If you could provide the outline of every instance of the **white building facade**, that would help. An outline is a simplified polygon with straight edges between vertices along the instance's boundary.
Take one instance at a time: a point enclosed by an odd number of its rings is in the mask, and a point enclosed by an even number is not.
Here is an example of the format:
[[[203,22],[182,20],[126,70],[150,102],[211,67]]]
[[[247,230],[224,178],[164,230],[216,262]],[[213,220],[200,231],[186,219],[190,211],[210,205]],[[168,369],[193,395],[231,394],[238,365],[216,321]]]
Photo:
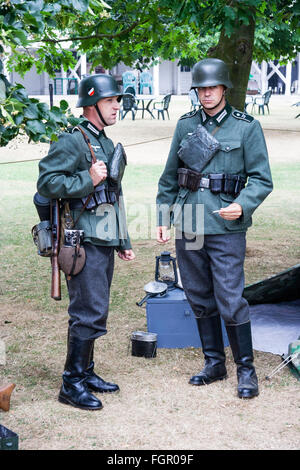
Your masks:
[[[288,95],[295,94],[300,95],[300,52],[293,62],[289,62],[284,66],[279,66],[278,61],[268,62],[264,61],[260,64],[252,62],[251,73],[251,78],[248,85],[249,89],[256,90],[261,93],[271,89],[273,93],[278,93]],[[74,69],[70,69],[66,72],[62,69],[56,73],[56,78],[52,79],[45,73],[38,75],[34,66],[23,78],[15,72],[9,73],[11,83],[21,83],[26,89],[29,95],[45,95],[49,94],[49,83],[54,84],[54,93],[63,95],[70,94],[77,94],[77,89],[79,81],[85,74],[89,73],[90,67],[86,60],[86,56],[82,55],[78,59]],[[164,61],[152,67],[149,71],[152,75],[153,79],[153,94],[158,95],[165,95],[169,93],[176,95],[184,95],[189,93],[191,82],[191,72],[190,68],[178,65],[178,60],[172,61]],[[126,71],[130,70],[136,75],[138,83],[140,72],[129,67],[121,63],[114,67],[109,71],[104,72],[111,73],[122,85],[122,74]],[[99,67],[96,71],[104,71],[103,67]]]

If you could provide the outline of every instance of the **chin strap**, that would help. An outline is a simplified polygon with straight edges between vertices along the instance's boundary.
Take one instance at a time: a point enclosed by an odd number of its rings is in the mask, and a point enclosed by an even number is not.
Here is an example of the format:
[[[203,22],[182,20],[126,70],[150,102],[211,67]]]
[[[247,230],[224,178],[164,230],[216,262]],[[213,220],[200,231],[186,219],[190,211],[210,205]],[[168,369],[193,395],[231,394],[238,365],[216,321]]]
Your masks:
[[[97,112],[102,122],[105,126],[109,126],[108,125],[104,119],[100,110],[97,103],[94,105]]]

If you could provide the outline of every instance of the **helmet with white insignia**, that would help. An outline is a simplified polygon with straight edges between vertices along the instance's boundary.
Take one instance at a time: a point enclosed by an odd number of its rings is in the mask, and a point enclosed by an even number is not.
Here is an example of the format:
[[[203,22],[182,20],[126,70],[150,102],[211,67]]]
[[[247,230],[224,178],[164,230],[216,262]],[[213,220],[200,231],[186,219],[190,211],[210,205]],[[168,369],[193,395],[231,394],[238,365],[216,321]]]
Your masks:
[[[116,81],[111,75],[105,74],[96,74],[85,77],[80,81],[78,91],[78,100],[75,107],[91,106],[96,104],[100,99],[115,96],[117,96],[119,102],[122,98],[123,94],[122,94]]]

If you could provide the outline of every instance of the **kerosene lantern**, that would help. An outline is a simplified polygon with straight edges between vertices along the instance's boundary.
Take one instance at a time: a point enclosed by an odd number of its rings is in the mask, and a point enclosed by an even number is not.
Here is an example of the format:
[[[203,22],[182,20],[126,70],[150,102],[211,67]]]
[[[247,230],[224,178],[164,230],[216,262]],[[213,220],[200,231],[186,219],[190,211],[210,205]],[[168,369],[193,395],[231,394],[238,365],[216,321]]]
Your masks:
[[[167,284],[169,290],[175,288],[178,281],[177,271],[176,266],[176,258],[172,257],[169,251],[163,251],[160,256],[156,256],[155,281],[162,282]]]

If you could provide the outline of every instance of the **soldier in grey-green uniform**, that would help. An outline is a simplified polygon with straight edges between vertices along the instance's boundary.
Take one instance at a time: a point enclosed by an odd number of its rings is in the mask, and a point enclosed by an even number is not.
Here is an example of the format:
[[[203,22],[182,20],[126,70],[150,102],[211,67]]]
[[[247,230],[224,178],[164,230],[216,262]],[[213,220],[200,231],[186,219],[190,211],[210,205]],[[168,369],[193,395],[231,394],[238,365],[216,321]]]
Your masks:
[[[232,87],[227,66],[220,59],[205,59],[195,65],[192,72],[192,87],[198,94],[202,107],[181,117],[176,128],[167,162],[159,183],[157,201],[159,213],[157,242],[164,243],[169,240],[167,231],[170,226],[170,214],[177,229],[176,238],[176,253],[183,287],[196,318],[205,359],[204,369],[189,380],[192,385],[202,385],[227,378],[220,315],[224,321],[237,369],[238,383],[238,397],[251,398],[258,395],[258,385],[254,364],[248,302],[243,298],[244,282],[244,263],[246,244],[246,232],[252,223],[252,214],[272,190],[272,181],[264,136],[259,122],[252,117],[231,107],[226,100],[226,89]],[[201,143],[197,145],[195,134],[206,130],[219,146],[216,152],[198,172],[197,155],[202,153]],[[190,224],[183,218],[184,210],[178,212],[178,207],[184,209],[189,205],[194,210]],[[195,206],[204,207],[204,224],[196,220]],[[189,244],[191,234],[202,237],[200,246]],[[188,148],[190,152],[183,153],[183,148]],[[191,147],[186,147],[188,142],[193,142]]]
[[[124,222],[124,214],[122,210],[122,187],[110,184],[109,171],[114,151],[114,144],[105,134],[104,127],[115,124],[120,107],[121,93],[115,80],[110,75],[96,74],[84,78],[79,85],[79,95],[77,107],[83,107],[83,120],[80,125],[60,135],[57,142],[52,142],[48,155],[40,161],[37,187],[39,195],[53,199],[68,200],[73,221],[79,220],[73,228],[84,231],[83,245],[86,253],[86,261],[83,270],[67,281],[70,302],[68,310],[69,316],[68,347],[67,357],[63,377],[63,382],[59,395],[60,402],[84,409],[102,409],[102,402],[90,392],[114,392],[119,390],[118,385],[105,381],[94,372],[93,352],[95,339],[107,333],[106,324],[108,313],[110,287],[113,274],[115,249],[121,259],[129,261],[135,258]],[[86,199],[91,193],[95,194],[85,207]]]

